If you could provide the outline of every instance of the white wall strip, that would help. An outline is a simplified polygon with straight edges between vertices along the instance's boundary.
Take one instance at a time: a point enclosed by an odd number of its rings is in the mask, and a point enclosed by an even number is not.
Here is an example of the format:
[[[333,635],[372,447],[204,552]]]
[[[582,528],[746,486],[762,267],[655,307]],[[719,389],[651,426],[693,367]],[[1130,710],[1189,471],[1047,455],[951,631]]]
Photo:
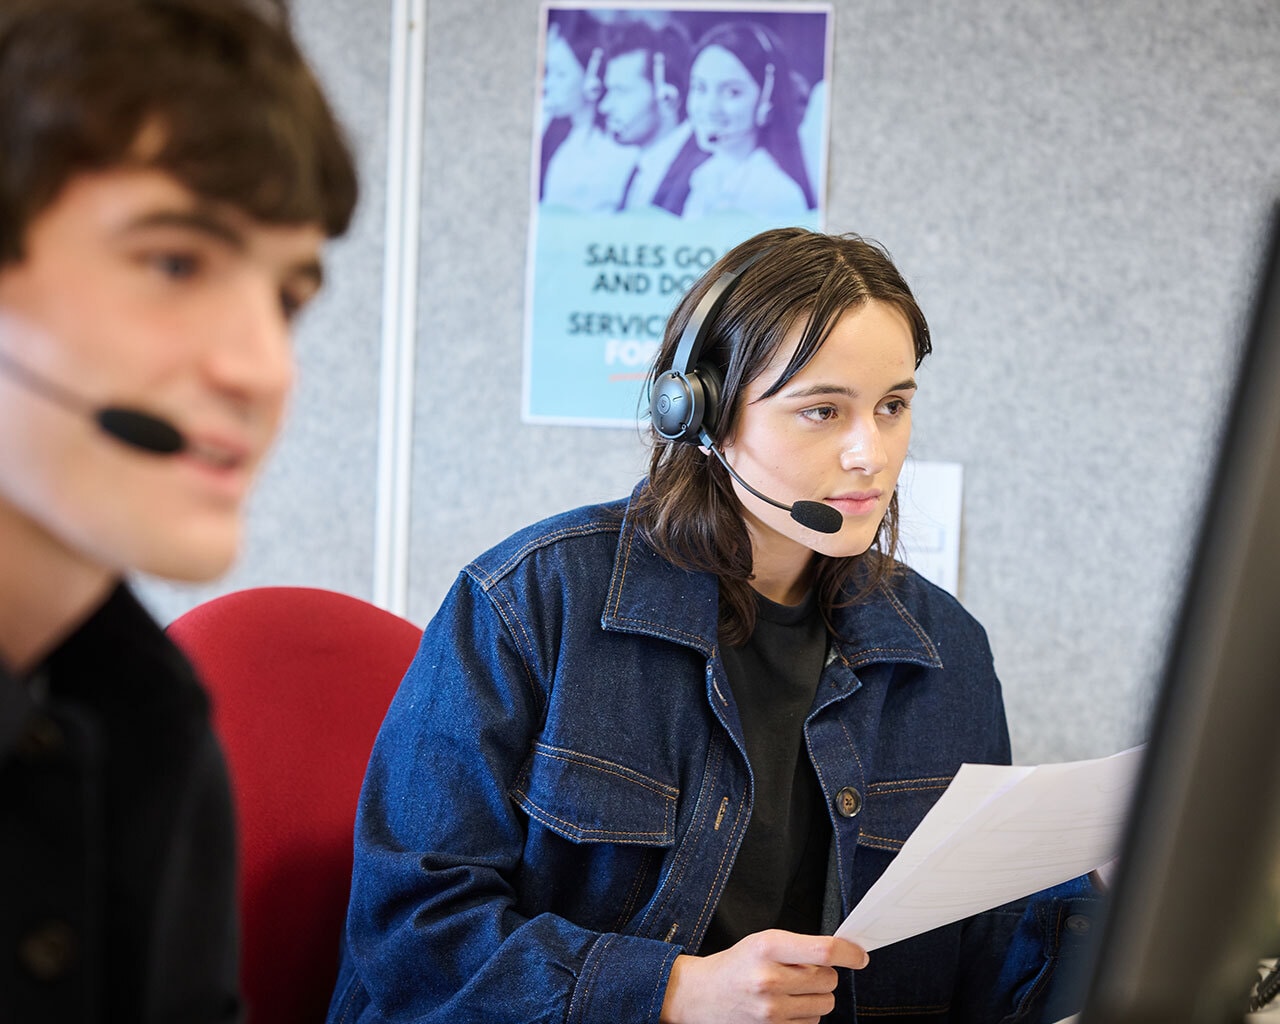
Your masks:
[[[403,616],[407,614],[415,340],[425,62],[426,0],[393,0],[390,75],[383,306],[373,596],[374,603]]]

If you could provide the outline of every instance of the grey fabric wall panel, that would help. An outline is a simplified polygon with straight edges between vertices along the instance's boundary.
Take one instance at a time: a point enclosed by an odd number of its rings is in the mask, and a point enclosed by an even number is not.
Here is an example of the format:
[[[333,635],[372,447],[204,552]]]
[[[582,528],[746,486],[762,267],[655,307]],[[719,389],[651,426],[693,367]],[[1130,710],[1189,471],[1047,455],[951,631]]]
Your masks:
[[[1188,1],[1060,4],[1054,0],[836,0],[828,228],[859,231],[886,244],[914,286],[934,330],[935,352],[922,370],[913,451],[919,458],[961,461],[965,468],[962,598],[988,629],[1005,688],[1017,758],[1032,761],[1107,754],[1139,739],[1212,466],[1217,432],[1245,322],[1266,212],[1280,182],[1280,4]],[[635,431],[522,424],[520,417],[523,311],[538,0],[428,2],[408,615],[425,623],[466,561],[522,524],[565,507],[625,493],[643,470],[646,452]],[[355,233],[332,252],[332,288],[299,337],[303,376],[288,433],[256,502],[246,562],[214,591],[259,583],[299,582],[370,594],[390,5],[359,0],[294,0],[300,26],[360,147],[365,195]],[[162,612],[193,603],[193,592],[148,586]]]
[[[1019,758],[1034,760],[1106,754],[1138,740],[1214,452],[1215,433],[1240,337],[1267,202],[1280,183],[1280,4],[1104,2],[842,0],[836,4],[828,227],[877,237],[896,255],[931,319],[937,348],[922,373],[914,453],[965,464],[962,596],[991,632]],[[623,494],[642,470],[645,451],[633,432],[521,424],[521,340],[538,4],[432,2],[428,34],[428,104],[416,414],[410,608],[425,621],[465,561],[527,520],[577,503]]]

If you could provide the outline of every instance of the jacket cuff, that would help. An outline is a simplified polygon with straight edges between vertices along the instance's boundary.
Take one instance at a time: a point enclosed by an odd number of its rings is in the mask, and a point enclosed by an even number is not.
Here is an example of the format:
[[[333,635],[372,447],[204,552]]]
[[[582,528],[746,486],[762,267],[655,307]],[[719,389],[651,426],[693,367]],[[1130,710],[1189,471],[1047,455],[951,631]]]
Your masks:
[[[682,947],[657,940],[611,933],[600,936],[588,951],[570,1000],[567,1024],[596,1024],[626,1020],[658,1024],[672,966],[676,957],[683,952]]]
[[[1085,875],[1045,891],[1033,898],[1015,935],[1006,960],[1003,981],[1014,996],[1015,1012],[1006,1020],[1020,1024],[1029,1024],[1058,1021],[1077,1011],[1082,1000],[1103,898]]]

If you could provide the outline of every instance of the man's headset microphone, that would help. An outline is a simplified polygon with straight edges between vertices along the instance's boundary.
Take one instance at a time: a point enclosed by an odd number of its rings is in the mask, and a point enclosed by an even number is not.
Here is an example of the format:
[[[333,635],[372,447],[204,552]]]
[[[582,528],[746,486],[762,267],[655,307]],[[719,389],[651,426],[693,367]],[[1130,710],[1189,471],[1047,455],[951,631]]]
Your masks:
[[[141,410],[124,406],[99,406],[76,392],[32,370],[0,351],[0,371],[25,389],[95,423],[104,433],[129,446],[155,455],[174,455],[187,448],[187,440],[176,427],[166,420]]]
[[[650,394],[650,417],[655,433],[669,441],[701,445],[711,452],[740,485],[762,501],[788,512],[793,520],[808,529],[827,534],[840,532],[844,516],[836,509],[819,501],[801,500],[789,505],[763,494],[743,480],[723,456],[713,435],[719,415],[723,375],[719,367],[709,362],[700,362],[700,355],[712,331],[718,314],[744,272],[763,256],[763,251],[734,270],[723,273],[701,298],[681,335],[671,368],[656,375]]]

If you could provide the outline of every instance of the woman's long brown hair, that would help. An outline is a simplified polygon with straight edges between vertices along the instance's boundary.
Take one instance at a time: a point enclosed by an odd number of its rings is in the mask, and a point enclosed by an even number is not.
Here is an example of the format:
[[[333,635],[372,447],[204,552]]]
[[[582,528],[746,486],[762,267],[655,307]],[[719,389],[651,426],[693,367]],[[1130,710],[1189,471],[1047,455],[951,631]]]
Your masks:
[[[648,381],[670,368],[679,341],[700,299],[724,273],[750,264],[734,284],[705,343],[698,362],[715,366],[724,375],[719,405],[710,433],[719,442],[732,441],[740,417],[746,388],[763,373],[795,324],[805,320],[804,332],[787,366],[761,397],[773,396],[810,362],[842,315],[873,300],[898,308],[911,326],[917,368],[931,349],[928,326],[910,290],[883,248],[854,234],[828,235],[797,228],[768,230],[738,245],[713,265],[683,299],[671,317]],[[754,631],[756,611],[751,540],[729,475],[714,457],[704,454],[696,444],[668,441],[651,430],[652,453],[647,484],[632,510],[643,536],[660,554],[682,568],[713,573],[720,581],[720,640],[729,645],[742,644]],[[865,554],[847,557],[816,556],[814,584],[821,613],[833,634],[833,610],[862,599],[896,570],[898,507],[895,493],[871,547]]]

